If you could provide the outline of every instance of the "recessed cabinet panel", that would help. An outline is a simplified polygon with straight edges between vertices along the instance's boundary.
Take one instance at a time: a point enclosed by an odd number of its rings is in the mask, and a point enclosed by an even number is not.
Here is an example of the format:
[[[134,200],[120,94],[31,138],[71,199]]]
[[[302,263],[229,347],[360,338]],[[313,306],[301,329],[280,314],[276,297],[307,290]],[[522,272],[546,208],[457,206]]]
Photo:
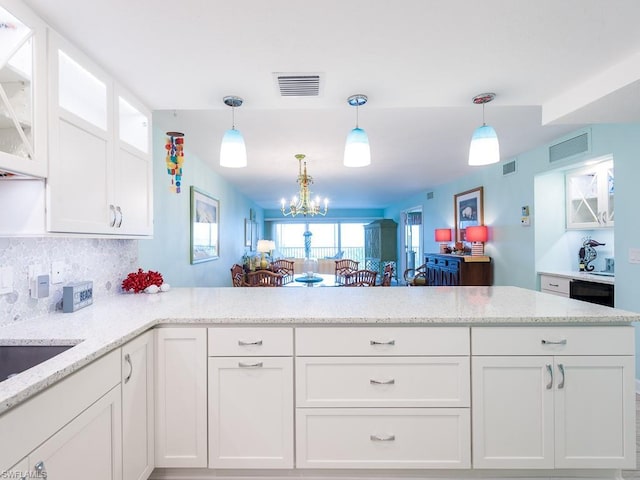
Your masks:
[[[145,153],[149,153],[149,120],[147,115],[140,111],[119,95],[118,98],[119,137],[119,139]]]
[[[566,173],[566,212],[567,228],[577,229],[605,228],[614,226],[614,173],[613,160],[608,160]]]

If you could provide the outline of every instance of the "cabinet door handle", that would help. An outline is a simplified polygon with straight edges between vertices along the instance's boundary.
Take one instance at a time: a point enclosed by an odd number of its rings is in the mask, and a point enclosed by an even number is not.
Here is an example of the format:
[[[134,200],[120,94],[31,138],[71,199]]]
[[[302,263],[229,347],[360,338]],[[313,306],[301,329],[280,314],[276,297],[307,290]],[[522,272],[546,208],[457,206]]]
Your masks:
[[[254,342],[248,341],[238,340],[238,345],[241,346],[260,346],[264,343],[263,342],[262,340],[252,341]]]
[[[552,287],[559,288],[559,284],[548,283],[548,285]]]
[[[551,364],[546,364],[546,368],[549,375],[549,381],[546,386],[546,389],[551,389],[553,386],[553,369]]]
[[[370,340],[370,345],[395,345],[395,340],[382,341]]]
[[[370,379],[370,384],[377,385],[391,385],[395,384],[395,379],[391,379],[383,381],[376,380],[374,379]]]
[[[542,346],[543,345],[566,345],[568,340],[564,339],[557,341],[551,341],[543,339],[541,341]]]
[[[128,364],[129,366],[129,372],[127,376],[125,377],[124,382],[125,384],[129,382],[131,378],[133,371],[133,367],[131,359],[130,354],[125,354],[124,359]]]
[[[565,384],[565,374],[564,365],[562,364],[558,364],[558,370],[560,371],[561,377],[561,378],[558,384],[558,389],[560,389],[564,388]]]
[[[263,367],[263,362],[247,363],[243,362],[239,362],[238,365],[239,367],[244,368],[258,368]]]
[[[43,461],[40,461],[35,464],[34,468],[36,472],[38,477],[46,479],[47,478],[47,474],[45,465]]]
[[[123,214],[120,206],[116,206],[115,210],[117,215],[118,213],[119,215],[119,220],[116,225],[116,228],[120,228],[122,224],[123,220]]]
[[[376,435],[370,435],[370,440],[373,441],[395,441],[395,435],[391,435],[393,434],[389,435],[382,436]]]
[[[115,227],[116,221],[116,212],[115,207],[113,204],[109,204],[109,209],[111,213],[111,220],[109,224],[110,227]]]

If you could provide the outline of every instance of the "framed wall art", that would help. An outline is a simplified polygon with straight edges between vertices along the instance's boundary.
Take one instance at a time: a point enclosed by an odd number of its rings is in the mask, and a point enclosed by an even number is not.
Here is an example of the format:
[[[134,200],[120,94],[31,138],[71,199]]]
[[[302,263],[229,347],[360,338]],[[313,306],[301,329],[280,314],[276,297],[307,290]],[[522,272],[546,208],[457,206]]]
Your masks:
[[[219,200],[213,197],[209,194],[192,186],[190,188],[190,197],[191,201],[190,206],[191,221],[190,228],[190,260],[191,264],[195,264],[210,261],[219,258],[219,217],[220,209]]]
[[[252,234],[251,221],[249,218],[245,218],[244,221],[244,245],[245,247],[250,249],[252,245]]]
[[[481,186],[476,188],[454,195],[455,234],[455,241],[465,241],[465,229],[469,226],[483,225],[483,187]]]

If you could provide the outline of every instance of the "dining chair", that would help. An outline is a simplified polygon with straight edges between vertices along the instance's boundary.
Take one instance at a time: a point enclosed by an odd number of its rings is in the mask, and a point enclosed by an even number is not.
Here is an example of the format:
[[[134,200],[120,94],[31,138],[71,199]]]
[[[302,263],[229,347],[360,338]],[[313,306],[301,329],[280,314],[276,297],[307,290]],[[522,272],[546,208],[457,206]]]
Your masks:
[[[271,271],[267,270],[255,270],[257,271],[247,273],[247,283],[249,287],[278,287],[283,286],[283,275],[279,273],[275,273]]]
[[[349,259],[341,259],[335,261],[335,280],[336,284],[341,284],[345,283],[345,279],[346,275],[357,271],[359,266],[359,262]]]
[[[245,274],[243,266],[238,264],[234,264],[231,268],[231,272],[232,282],[233,287],[242,287],[247,286],[245,280]]]
[[[391,286],[391,281],[394,273],[394,269],[393,264],[389,263],[385,266],[383,273],[382,279],[380,285],[381,286]]]
[[[294,263],[292,260],[280,259],[271,263],[271,271],[281,274],[283,277],[283,284],[287,284],[293,281],[294,277]]]
[[[362,270],[357,270],[353,272],[346,274],[344,282],[344,286],[350,287],[355,286],[376,286],[376,280],[377,272],[370,270],[364,269]]]
[[[428,265],[424,264],[414,269],[405,269],[403,276],[405,283],[409,286],[428,286],[428,275],[427,266]]]

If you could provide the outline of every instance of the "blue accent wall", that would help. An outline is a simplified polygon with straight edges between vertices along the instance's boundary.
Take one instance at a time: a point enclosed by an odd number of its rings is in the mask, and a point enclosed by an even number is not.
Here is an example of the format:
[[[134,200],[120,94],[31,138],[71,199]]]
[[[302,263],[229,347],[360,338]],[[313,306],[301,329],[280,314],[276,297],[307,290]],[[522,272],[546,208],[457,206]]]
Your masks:
[[[517,173],[502,176],[502,163],[478,168],[476,173],[429,190],[433,192],[433,198],[428,200],[425,192],[388,207],[384,216],[399,221],[401,211],[416,205],[423,205],[424,239],[424,252],[438,251],[438,246],[433,237],[434,228],[454,227],[453,195],[480,186],[484,186],[484,221],[490,228],[490,237],[484,251],[494,259],[494,285],[512,285],[532,289],[538,289],[537,270],[548,266],[543,257],[551,249],[560,248],[560,253],[553,253],[558,261],[570,266],[576,259],[579,239],[586,234],[599,235],[605,242],[613,240],[616,262],[616,307],[640,313],[640,291],[638,287],[640,276],[640,264],[628,263],[628,248],[640,248],[640,203],[637,198],[640,187],[640,124],[609,124],[591,126],[591,152],[550,165],[548,159],[548,144],[517,156]],[[589,159],[605,156],[613,155],[615,172],[615,226],[613,232],[565,232],[562,226],[558,229],[558,222],[564,223],[564,191],[561,183],[546,183],[545,177],[556,169],[576,165]],[[530,207],[532,226],[524,227],[520,225],[521,207],[526,205]],[[636,325],[637,372],[640,372],[640,327]],[[603,249],[599,254],[609,255]]]

